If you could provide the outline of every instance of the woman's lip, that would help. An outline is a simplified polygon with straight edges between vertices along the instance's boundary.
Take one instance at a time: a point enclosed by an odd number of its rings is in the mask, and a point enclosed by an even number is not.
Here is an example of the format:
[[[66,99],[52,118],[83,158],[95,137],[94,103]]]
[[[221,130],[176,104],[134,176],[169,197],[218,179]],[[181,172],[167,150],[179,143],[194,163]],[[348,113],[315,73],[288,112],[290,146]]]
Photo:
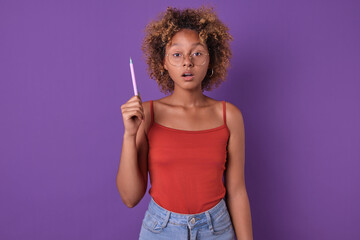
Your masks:
[[[183,76],[182,78],[186,81],[190,81],[194,78],[193,74],[192,76]]]

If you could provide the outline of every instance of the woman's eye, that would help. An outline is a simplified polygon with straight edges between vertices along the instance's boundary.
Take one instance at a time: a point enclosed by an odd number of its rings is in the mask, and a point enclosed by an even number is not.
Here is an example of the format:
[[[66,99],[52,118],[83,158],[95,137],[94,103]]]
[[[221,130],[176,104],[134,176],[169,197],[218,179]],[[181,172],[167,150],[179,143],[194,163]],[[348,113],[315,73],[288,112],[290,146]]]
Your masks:
[[[176,57],[180,57],[181,55],[181,53],[173,53],[172,56]]]
[[[192,54],[193,56],[198,57],[202,55],[202,53],[200,52],[196,52]]]

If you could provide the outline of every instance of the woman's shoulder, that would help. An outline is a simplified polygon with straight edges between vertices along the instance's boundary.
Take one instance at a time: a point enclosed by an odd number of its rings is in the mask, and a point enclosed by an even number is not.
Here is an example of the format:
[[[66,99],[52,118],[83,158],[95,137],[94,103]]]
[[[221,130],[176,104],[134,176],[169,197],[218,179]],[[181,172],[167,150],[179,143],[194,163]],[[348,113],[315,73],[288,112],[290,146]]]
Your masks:
[[[223,103],[225,103],[225,107],[226,123],[228,125],[229,129],[232,128],[237,127],[242,124],[243,124],[243,116],[241,110],[234,104],[226,100],[219,100],[211,98],[208,98],[211,103],[212,101],[212,105],[217,106],[218,110],[223,113],[224,105]]]
[[[152,99],[142,103],[144,104],[149,107],[150,107],[151,103],[154,104],[154,102],[157,106],[159,104],[163,104],[165,103],[164,99],[166,98],[162,98],[158,99]]]
[[[223,102],[225,102],[226,114],[231,116],[235,115],[235,117],[239,117],[239,115],[242,115],[240,110],[237,106],[230,102],[226,100],[219,100],[211,98],[208,99],[211,101],[215,106],[215,104],[219,106],[223,107]]]
[[[148,130],[152,123],[152,118],[154,114],[154,108],[158,109],[160,107],[161,109],[161,106],[166,104],[167,103],[163,101],[165,98],[166,97],[158,99],[153,99],[143,102],[142,103],[143,109],[145,116],[145,122],[144,122],[146,131],[145,129],[146,135]],[[156,106],[156,107],[153,106],[157,105]]]
[[[236,131],[244,128],[244,120],[242,112],[236,105],[227,101],[225,101],[226,103],[226,123],[230,131]]]
[[[225,100],[224,100],[226,104],[226,113],[229,113],[229,115],[234,115],[234,117],[237,117],[242,116],[242,113],[240,109],[234,104]]]

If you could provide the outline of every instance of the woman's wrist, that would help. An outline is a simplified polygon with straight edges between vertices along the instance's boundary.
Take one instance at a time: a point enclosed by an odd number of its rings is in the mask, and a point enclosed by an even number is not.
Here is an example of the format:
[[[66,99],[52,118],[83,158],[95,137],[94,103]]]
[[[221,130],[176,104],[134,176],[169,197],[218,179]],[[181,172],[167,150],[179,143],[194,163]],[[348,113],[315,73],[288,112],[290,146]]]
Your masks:
[[[134,134],[129,133],[125,132],[124,131],[123,139],[126,140],[132,140],[136,139],[136,133]]]

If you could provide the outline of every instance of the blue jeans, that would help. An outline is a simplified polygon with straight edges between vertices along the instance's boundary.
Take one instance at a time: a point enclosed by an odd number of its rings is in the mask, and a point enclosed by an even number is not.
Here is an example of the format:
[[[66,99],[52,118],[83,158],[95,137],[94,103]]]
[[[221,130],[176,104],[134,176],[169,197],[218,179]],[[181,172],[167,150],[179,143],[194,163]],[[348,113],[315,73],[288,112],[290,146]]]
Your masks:
[[[144,217],[140,233],[139,240],[163,240],[167,239],[176,240],[209,240],[213,239],[230,240],[236,239],[229,213],[226,206],[225,200],[223,199],[214,207],[204,212],[196,214],[181,214],[172,212],[165,209],[160,206],[151,198],[149,205]]]

